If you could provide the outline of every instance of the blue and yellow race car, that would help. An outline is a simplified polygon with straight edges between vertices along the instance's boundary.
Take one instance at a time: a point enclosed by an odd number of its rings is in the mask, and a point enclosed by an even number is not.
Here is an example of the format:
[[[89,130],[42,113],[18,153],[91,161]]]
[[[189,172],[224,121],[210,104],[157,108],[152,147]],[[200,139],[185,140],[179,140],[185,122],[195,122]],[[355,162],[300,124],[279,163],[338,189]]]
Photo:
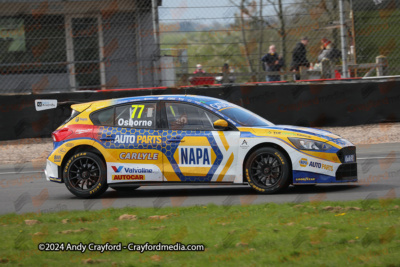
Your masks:
[[[275,125],[267,120],[241,107],[223,100],[201,96],[167,95],[123,98],[71,105],[72,113],[69,119],[53,133],[54,149],[48,157],[45,172],[47,180],[65,184],[69,191],[78,197],[87,198],[99,196],[110,187],[116,190],[131,190],[144,185],[210,184],[217,185],[240,185],[247,184],[257,191],[263,193],[274,193],[287,187],[291,184],[344,183],[357,181],[356,147],[348,141],[327,131],[301,127]]]

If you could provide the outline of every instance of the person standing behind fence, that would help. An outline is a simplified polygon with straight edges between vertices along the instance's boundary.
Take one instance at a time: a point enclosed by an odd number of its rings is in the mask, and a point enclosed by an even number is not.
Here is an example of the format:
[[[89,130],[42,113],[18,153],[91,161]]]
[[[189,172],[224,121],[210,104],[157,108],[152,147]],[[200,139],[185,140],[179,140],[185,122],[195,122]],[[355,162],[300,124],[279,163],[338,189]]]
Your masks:
[[[308,38],[306,37],[302,37],[301,41],[297,43],[292,53],[292,58],[291,71],[299,71],[301,66],[307,67],[308,68],[310,64],[308,60],[306,55],[307,53],[306,47],[308,43]],[[295,74],[295,80],[300,80],[300,76],[299,74]]]
[[[283,65],[283,61],[281,57],[276,53],[276,49],[275,45],[271,45],[269,48],[269,53],[268,53],[261,58],[261,60],[263,63],[263,69],[267,72],[279,72]],[[276,81],[280,81],[280,75],[267,75],[266,77],[266,81],[269,82]]]
[[[330,60],[333,64],[337,64],[340,60],[341,56],[341,54],[340,50],[337,49],[331,41],[325,38],[324,37],[321,41],[321,51],[319,55],[318,56],[318,60],[319,64],[325,58]]]
[[[202,69],[202,65],[201,64],[197,64],[196,67],[196,69],[193,73],[195,74],[200,73],[204,73],[206,72]]]

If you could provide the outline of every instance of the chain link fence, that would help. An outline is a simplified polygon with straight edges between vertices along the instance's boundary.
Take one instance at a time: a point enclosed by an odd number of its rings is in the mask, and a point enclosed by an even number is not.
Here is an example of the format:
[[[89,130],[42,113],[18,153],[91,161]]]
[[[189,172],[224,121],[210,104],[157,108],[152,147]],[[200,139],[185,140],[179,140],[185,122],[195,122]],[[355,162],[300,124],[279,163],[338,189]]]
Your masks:
[[[275,45],[281,67],[274,70],[281,80],[293,80],[293,51],[303,36],[308,37],[306,59],[315,69],[296,74],[302,79],[326,77],[323,70],[328,66],[319,59],[322,49],[337,49],[341,55],[330,61],[330,76],[342,77],[342,57],[344,52],[347,58],[348,74],[352,77],[374,76],[377,68],[379,75],[400,75],[399,46],[400,0],[343,0],[343,17],[345,24],[341,33],[340,0],[225,0],[215,1],[173,0],[165,1],[157,0],[35,1],[21,1],[5,0],[0,2],[0,93],[36,93],[166,86],[176,86],[200,83],[227,82],[262,82],[270,72],[261,59],[268,52],[271,45]],[[194,75],[198,64],[202,65],[202,73]],[[341,45],[343,39],[346,46]]]
[[[159,48],[154,37],[155,20],[158,1],[105,0],[101,1],[58,1],[54,0],[42,1],[23,1],[5,0],[0,2],[0,93],[27,93],[60,92],[80,90],[91,90],[156,86],[157,72],[153,71],[159,56]]]
[[[235,82],[246,82],[265,81],[266,75],[261,58],[268,53],[270,45],[275,45],[276,51],[281,58],[280,79],[293,80],[293,51],[303,37],[308,37],[306,57],[314,71],[308,71],[301,77],[306,79],[326,77],[322,72],[323,68],[321,51],[334,48],[337,56],[333,62],[332,73],[328,78],[343,77],[342,68],[343,51],[347,59],[349,77],[374,76],[377,69],[381,68],[379,75],[400,75],[399,55],[400,49],[397,45],[400,33],[398,25],[400,21],[399,11],[400,1],[396,0],[343,0],[343,18],[345,23],[342,35],[340,19],[340,0],[257,0],[253,1],[241,0],[219,1],[206,0],[201,2],[197,1],[169,1],[160,6],[160,30],[161,48],[165,50],[172,49],[170,54],[179,60],[173,65],[177,72],[177,78],[174,82],[181,85],[187,84],[190,80],[190,74],[196,71],[196,65],[201,64],[203,70],[211,75],[218,76],[225,71],[224,64],[229,64],[229,76],[235,76]],[[346,43],[342,52],[342,36]],[[185,50],[184,58],[180,55]]]

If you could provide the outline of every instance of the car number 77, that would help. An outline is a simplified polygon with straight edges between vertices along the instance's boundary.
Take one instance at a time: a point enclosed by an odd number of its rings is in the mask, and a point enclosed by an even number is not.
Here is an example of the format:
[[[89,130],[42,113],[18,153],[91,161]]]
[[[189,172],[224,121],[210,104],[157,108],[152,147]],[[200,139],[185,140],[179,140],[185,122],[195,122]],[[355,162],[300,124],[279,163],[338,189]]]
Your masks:
[[[139,107],[140,109],[140,110],[138,114],[138,117],[136,118],[140,119],[143,111],[144,109],[144,105],[132,105],[132,108],[134,108],[132,113],[131,118],[134,119],[135,117],[136,112]]]

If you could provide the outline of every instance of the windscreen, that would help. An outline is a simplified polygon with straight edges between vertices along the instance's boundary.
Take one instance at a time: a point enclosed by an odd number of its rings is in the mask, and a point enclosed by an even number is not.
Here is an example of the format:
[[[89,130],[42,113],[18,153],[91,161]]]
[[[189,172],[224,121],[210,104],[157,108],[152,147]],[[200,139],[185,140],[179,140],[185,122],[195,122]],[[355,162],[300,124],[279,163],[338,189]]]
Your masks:
[[[227,102],[220,102],[214,103],[209,105],[216,109],[220,112],[236,122],[242,126],[254,127],[259,126],[273,126],[274,124],[269,121],[250,111],[234,104]]]

